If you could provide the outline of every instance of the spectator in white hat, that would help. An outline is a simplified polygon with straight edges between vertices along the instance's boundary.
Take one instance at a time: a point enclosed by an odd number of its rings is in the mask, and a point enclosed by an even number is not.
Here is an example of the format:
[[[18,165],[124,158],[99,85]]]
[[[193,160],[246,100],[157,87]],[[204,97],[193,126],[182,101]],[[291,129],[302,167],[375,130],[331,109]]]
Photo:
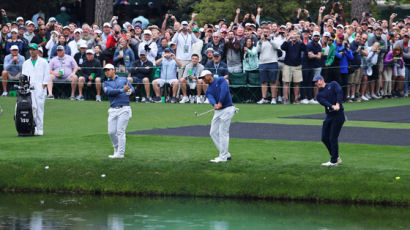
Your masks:
[[[145,50],[147,53],[147,59],[153,63],[155,63],[155,59],[157,55],[158,48],[156,43],[152,41],[152,32],[149,30],[144,30],[143,36],[142,40],[139,45],[138,50]]]
[[[101,64],[99,60],[95,58],[94,54],[95,54],[93,49],[90,49],[86,50],[86,58],[82,64],[79,69],[80,70],[78,73],[79,77],[78,81],[79,85],[78,86],[79,94],[83,96],[83,89],[85,83],[89,88],[90,86],[91,88],[92,84],[95,84],[96,92],[96,101],[99,102],[101,101],[101,85],[102,79]]]
[[[23,49],[23,42],[22,40],[18,38],[18,29],[14,28],[12,29],[11,30],[11,38],[6,40],[5,47],[6,51],[6,55],[9,54],[10,54],[10,50],[11,46],[16,45],[21,53]]]
[[[34,32],[35,26],[33,22],[31,21],[27,21],[26,24],[26,31],[23,36],[27,39],[30,44],[32,40],[35,35]]]
[[[21,76],[22,66],[25,60],[23,56],[19,54],[19,49],[17,45],[12,45],[10,48],[10,54],[6,55],[4,59],[4,67],[3,65],[4,70],[2,72],[2,80],[3,92],[2,96],[7,96],[7,81],[10,80],[14,81],[18,81],[20,76]]]
[[[71,50],[71,55],[73,58],[75,54],[79,52],[79,48],[80,44],[85,43],[85,41],[81,38],[82,36],[82,30],[78,28],[74,30],[74,40],[70,41],[68,44]]]

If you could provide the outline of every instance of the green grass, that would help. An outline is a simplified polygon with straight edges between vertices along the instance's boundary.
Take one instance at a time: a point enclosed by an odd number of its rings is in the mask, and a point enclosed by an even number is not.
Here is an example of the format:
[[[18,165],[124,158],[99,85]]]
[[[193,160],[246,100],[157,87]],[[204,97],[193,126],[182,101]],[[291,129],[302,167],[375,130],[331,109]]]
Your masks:
[[[233,160],[225,164],[210,164],[209,160],[218,154],[210,138],[132,135],[127,135],[126,158],[117,160],[108,159],[107,155],[112,154],[112,147],[107,132],[107,115],[108,102],[97,103],[92,101],[81,102],[62,100],[46,101],[45,136],[23,138],[17,137],[13,120],[15,98],[0,98],[0,104],[5,112],[0,118],[0,188],[4,190],[51,191],[98,192],[139,194],[271,198],[345,202],[356,202],[402,204],[410,204],[410,147],[355,144],[339,144],[344,163],[340,166],[330,168],[320,167],[320,163],[328,160],[328,154],[324,146],[319,142],[309,142],[231,139],[230,148]],[[127,131],[195,125],[209,125],[212,114],[199,118],[194,117],[193,111],[203,112],[209,109],[209,105],[151,104],[138,104],[132,103],[133,117],[129,123]],[[234,117],[234,122],[244,122],[321,125],[322,120],[284,119],[279,117],[308,114],[323,113],[323,107],[316,105],[240,105],[240,113]],[[353,110],[410,104],[410,99],[394,99],[344,105],[347,110]],[[410,129],[410,124],[349,121],[346,126]],[[395,176],[400,176],[401,180],[395,180]],[[101,174],[108,175],[102,179]],[[49,166],[48,171],[43,168]]]

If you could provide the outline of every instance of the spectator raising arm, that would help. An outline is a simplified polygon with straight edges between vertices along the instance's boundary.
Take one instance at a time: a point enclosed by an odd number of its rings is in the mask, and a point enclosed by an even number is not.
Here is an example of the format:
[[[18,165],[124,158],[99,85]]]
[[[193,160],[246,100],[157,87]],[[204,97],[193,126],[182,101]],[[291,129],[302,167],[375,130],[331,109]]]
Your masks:
[[[234,23],[238,24],[239,22],[239,15],[241,11],[240,7],[239,9],[238,7],[236,10],[236,15],[234,21]]]
[[[161,33],[162,35],[165,34],[166,29],[167,21],[169,17],[169,15],[170,14],[166,13],[164,19],[164,20],[161,27]]]

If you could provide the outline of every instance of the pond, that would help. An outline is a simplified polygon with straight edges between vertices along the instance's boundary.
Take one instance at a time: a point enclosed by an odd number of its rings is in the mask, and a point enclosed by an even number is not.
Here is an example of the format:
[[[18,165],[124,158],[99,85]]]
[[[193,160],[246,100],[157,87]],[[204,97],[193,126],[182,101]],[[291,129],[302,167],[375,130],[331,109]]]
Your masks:
[[[111,230],[134,229],[210,229],[214,230],[243,229],[313,229],[320,230],[343,229],[410,229],[410,207],[392,207],[363,205],[317,204],[308,203],[244,200],[199,198],[149,198],[118,196],[64,195],[50,194],[18,194],[0,193],[0,229],[30,229],[34,230],[47,229],[107,229]]]

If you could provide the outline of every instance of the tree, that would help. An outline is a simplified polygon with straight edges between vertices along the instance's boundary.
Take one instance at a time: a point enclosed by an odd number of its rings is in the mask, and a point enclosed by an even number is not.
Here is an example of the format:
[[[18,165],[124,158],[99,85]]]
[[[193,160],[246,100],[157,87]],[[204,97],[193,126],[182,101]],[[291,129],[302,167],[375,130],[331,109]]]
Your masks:
[[[352,0],[351,5],[351,18],[356,18],[360,21],[363,12],[369,12],[371,3],[371,0]]]
[[[104,22],[109,22],[111,19],[113,15],[113,1],[111,0],[95,0],[95,23],[101,26],[102,26]]]

